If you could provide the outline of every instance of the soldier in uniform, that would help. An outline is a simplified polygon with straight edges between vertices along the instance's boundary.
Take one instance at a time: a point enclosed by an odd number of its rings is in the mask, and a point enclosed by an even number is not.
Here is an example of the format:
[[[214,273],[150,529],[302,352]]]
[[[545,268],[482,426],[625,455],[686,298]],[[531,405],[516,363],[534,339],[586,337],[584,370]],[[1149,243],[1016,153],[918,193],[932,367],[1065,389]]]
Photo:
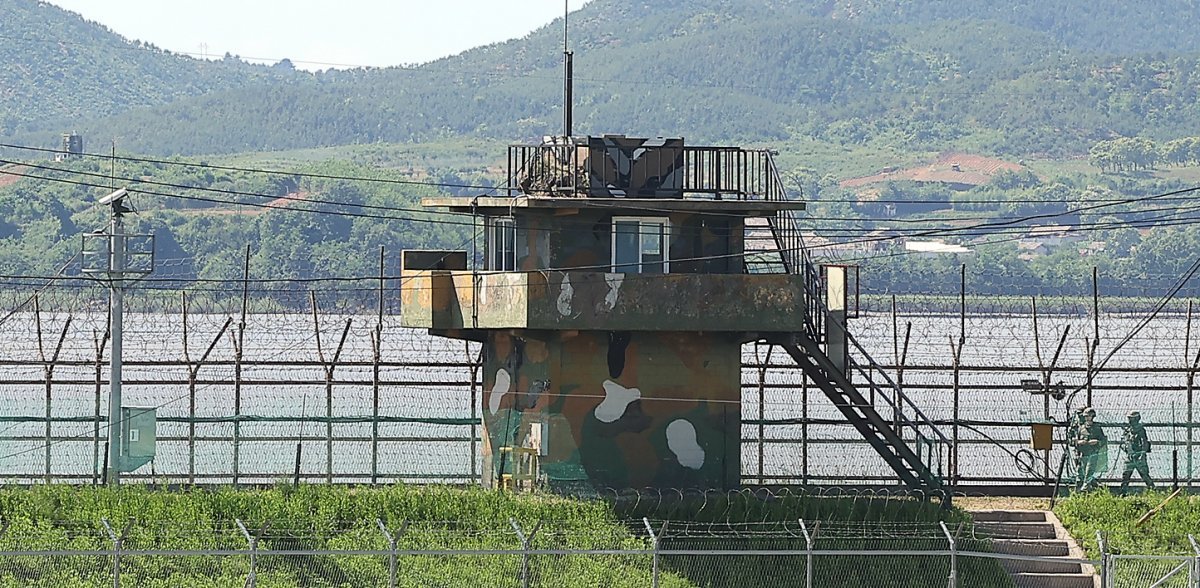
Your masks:
[[[1069,418],[1066,429],[1066,438],[1069,446],[1073,447],[1073,461],[1074,471],[1079,472],[1081,464],[1081,452],[1074,445],[1079,430],[1085,419],[1085,412],[1088,407],[1079,407]]]
[[[1097,480],[1103,473],[1106,466],[1107,439],[1100,425],[1095,422],[1095,410],[1089,407],[1084,414],[1084,421],[1077,430],[1074,443],[1080,455],[1080,467],[1078,471],[1077,491],[1087,491],[1094,488]]]
[[[1122,446],[1126,455],[1122,477],[1121,489],[1122,493],[1126,490],[1133,473],[1136,471],[1149,489],[1155,489],[1154,484],[1150,476],[1147,461],[1147,455],[1151,447],[1144,425],[1140,421],[1140,413],[1135,410],[1127,414],[1128,422],[1123,429]]]

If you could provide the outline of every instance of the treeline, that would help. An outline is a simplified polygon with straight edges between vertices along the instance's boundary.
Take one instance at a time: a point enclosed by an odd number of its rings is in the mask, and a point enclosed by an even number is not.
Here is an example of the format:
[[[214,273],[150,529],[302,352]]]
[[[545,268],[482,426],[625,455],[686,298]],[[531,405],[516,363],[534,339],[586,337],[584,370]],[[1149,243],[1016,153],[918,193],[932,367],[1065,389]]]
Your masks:
[[[862,265],[864,291],[877,293],[954,295],[959,289],[958,271],[962,262],[971,266],[970,293],[996,295],[1083,295],[1090,292],[1092,267],[1098,267],[1106,295],[1159,297],[1177,283],[1195,259],[1179,253],[1200,247],[1200,227],[1187,221],[1188,207],[1164,208],[1163,201],[1137,202],[1146,198],[1187,187],[1182,181],[1129,174],[1066,175],[1042,178],[1027,172],[997,174],[989,184],[959,192],[940,185],[894,182],[880,187],[878,197],[861,197],[838,187],[835,179],[802,173],[791,176],[810,200],[806,216],[821,220],[803,222],[806,229],[845,245],[841,248],[814,250],[836,262]],[[904,250],[906,236],[916,234],[916,241],[939,240],[968,247],[970,255],[924,254]],[[1038,235],[1034,228],[1053,224],[1070,230],[1066,234]],[[1200,295],[1200,286],[1189,285],[1185,295]],[[865,243],[868,234],[889,240]]]
[[[117,165],[116,174],[133,192],[131,203],[137,212],[127,218],[128,231],[156,236],[157,277],[177,279],[235,279],[241,277],[244,247],[251,246],[256,278],[300,278],[378,275],[378,252],[381,246],[394,253],[405,248],[469,248],[470,221],[421,211],[420,197],[433,195],[436,189],[382,182],[358,181],[210,169],[168,164],[125,162]],[[52,274],[78,254],[81,234],[106,227],[106,212],[95,200],[107,192],[108,161],[78,160],[59,165],[61,171],[29,170],[49,180],[24,179],[0,189],[0,273],[12,276],[35,276]],[[347,163],[312,164],[299,171],[325,176],[389,178],[379,172]],[[461,182],[476,181],[466,171],[446,176]]]
[[[1186,137],[1159,143],[1140,137],[1123,137],[1117,139],[1101,141],[1092,146],[1089,152],[1091,163],[1106,172],[1113,171],[1119,172],[1152,169],[1160,164],[1177,165],[1190,165],[1200,163],[1200,137]]]

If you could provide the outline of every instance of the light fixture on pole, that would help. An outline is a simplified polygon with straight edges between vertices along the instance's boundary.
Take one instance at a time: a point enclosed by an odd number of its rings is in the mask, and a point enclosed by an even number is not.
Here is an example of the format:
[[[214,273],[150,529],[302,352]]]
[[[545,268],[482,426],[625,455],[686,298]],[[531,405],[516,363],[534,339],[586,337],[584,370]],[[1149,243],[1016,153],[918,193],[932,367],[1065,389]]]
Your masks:
[[[123,216],[134,210],[126,205],[127,189],[121,188],[99,199],[99,203],[111,207],[109,231],[92,233],[83,236],[81,271],[85,274],[103,276],[108,283],[110,292],[110,306],[109,313],[111,340],[108,440],[106,479],[109,484],[119,484],[120,473],[144,465],[128,458],[124,449],[125,420],[122,415],[122,369],[124,290],[126,277],[141,277],[151,273],[154,263],[154,240],[152,235],[130,235],[125,233]]]

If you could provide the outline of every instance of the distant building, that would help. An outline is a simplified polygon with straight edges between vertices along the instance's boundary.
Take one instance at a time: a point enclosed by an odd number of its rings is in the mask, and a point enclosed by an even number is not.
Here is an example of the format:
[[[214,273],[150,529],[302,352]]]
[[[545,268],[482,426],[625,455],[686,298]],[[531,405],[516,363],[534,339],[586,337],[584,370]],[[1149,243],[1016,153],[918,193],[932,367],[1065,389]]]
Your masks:
[[[1025,261],[1029,261],[1038,257],[1044,256],[1050,254],[1050,249],[1043,243],[1031,240],[1022,240],[1017,243],[1018,252],[1018,259]]]
[[[84,152],[84,145],[83,136],[76,132],[62,134],[62,140],[59,152],[55,154],[54,161],[59,162],[64,161],[70,158],[82,156]]]
[[[968,255],[973,254],[972,250],[961,245],[955,244],[949,244],[939,240],[933,241],[916,241],[910,240],[905,242],[905,250],[912,252],[931,255],[954,254],[964,254]]]
[[[1084,240],[1084,236],[1074,231],[1070,225],[1041,225],[1032,227],[1029,231],[1018,243],[1018,247],[1022,254],[1036,256],[1049,254],[1062,247],[1078,243]]]

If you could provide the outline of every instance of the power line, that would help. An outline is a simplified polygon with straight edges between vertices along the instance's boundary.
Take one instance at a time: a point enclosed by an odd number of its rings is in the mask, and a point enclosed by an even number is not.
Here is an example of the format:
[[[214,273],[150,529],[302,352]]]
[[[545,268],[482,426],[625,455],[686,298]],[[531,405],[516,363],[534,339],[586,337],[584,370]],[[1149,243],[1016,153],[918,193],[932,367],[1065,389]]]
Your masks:
[[[860,244],[893,240],[903,238],[942,236],[957,234],[990,234],[1004,231],[998,230],[988,230],[1014,226],[1034,220],[1054,218],[1121,205],[1175,197],[1197,191],[1200,187],[1191,187],[1164,193],[1109,202],[1095,203],[1060,212],[1040,213],[998,221],[990,221],[964,226],[921,230],[913,233],[860,238],[849,243],[834,243],[812,246],[807,249],[831,248],[855,243]],[[333,211],[258,203],[236,203],[218,199],[140,190],[140,192],[164,197],[274,209],[323,214],[335,214],[352,217],[385,220],[402,220],[435,224],[478,227],[476,222],[460,222],[418,218],[410,218],[343,211]],[[59,182],[84,186],[106,188],[102,185],[65,179],[10,172],[4,173],[46,181]],[[727,258],[766,253],[770,251],[753,251],[742,253],[689,258],[695,260]],[[550,269],[569,269],[565,268],[545,268]],[[597,267],[611,267],[607,265]]]
[[[355,176],[261,169],[220,165],[191,161],[176,161],[144,157],[137,157],[85,152],[76,155],[93,158],[165,165],[179,166],[228,171],[322,179],[370,182],[390,184],[426,186],[463,189],[477,189],[493,191],[499,188],[495,186],[436,182]],[[5,143],[0,143],[0,148],[59,154],[62,150]],[[17,162],[8,162],[21,165],[33,165]]]
[[[1084,211],[1125,204],[1130,204],[1153,199],[1166,201],[1183,200],[1170,196],[1192,192],[1191,188],[1168,193],[1138,198],[1112,199],[1101,201],[1091,201],[1089,205],[1070,210],[1021,216],[977,217],[939,219],[886,219],[890,222],[914,223],[959,222],[966,220],[988,221],[978,226],[999,226],[1003,220],[1019,222],[1077,214]],[[139,182],[181,189],[214,192],[226,195],[256,197],[265,199],[304,202],[337,206],[346,206],[431,215],[470,216],[464,212],[425,210],[400,207],[351,203],[301,197],[267,195],[234,190],[192,186],[164,182],[146,181],[135,178],[121,178],[131,182]],[[339,214],[391,220],[409,220],[425,222],[435,222],[424,219],[345,213],[248,202],[233,201],[141,190],[142,193],[172,198],[203,201],[212,203],[292,210],[307,212]],[[109,179],[107,175],[91,172],[64,169],[42,165],[0,160],[5,163],[64,173]],[[78,185],[104,187],[89,183],[8,171],[9,175],[34,179],[72,183]],[[871,217],[858,218],[848,217],[804,217],[805,220],[862,221],[881,222],[885,219]],[[666,209],[645,205],[632,206],[614,203],[611,207],[646,212],[671,212]],[[1172,208],[1115,212],[1111,214],[1140,214],[1158,210],[1172,210]],[[934,230],[959,232],[976,227],[951,227]],[[239,168],[222,168],[256,173],[281,173]],[[358,179],[350,176],[319,176],[351,180]],[[474,222],[454,224],[474,226]],[[876,229],[863,228],[861,232],[869,232]],[[361,178],[367,182],[371,178]]]

